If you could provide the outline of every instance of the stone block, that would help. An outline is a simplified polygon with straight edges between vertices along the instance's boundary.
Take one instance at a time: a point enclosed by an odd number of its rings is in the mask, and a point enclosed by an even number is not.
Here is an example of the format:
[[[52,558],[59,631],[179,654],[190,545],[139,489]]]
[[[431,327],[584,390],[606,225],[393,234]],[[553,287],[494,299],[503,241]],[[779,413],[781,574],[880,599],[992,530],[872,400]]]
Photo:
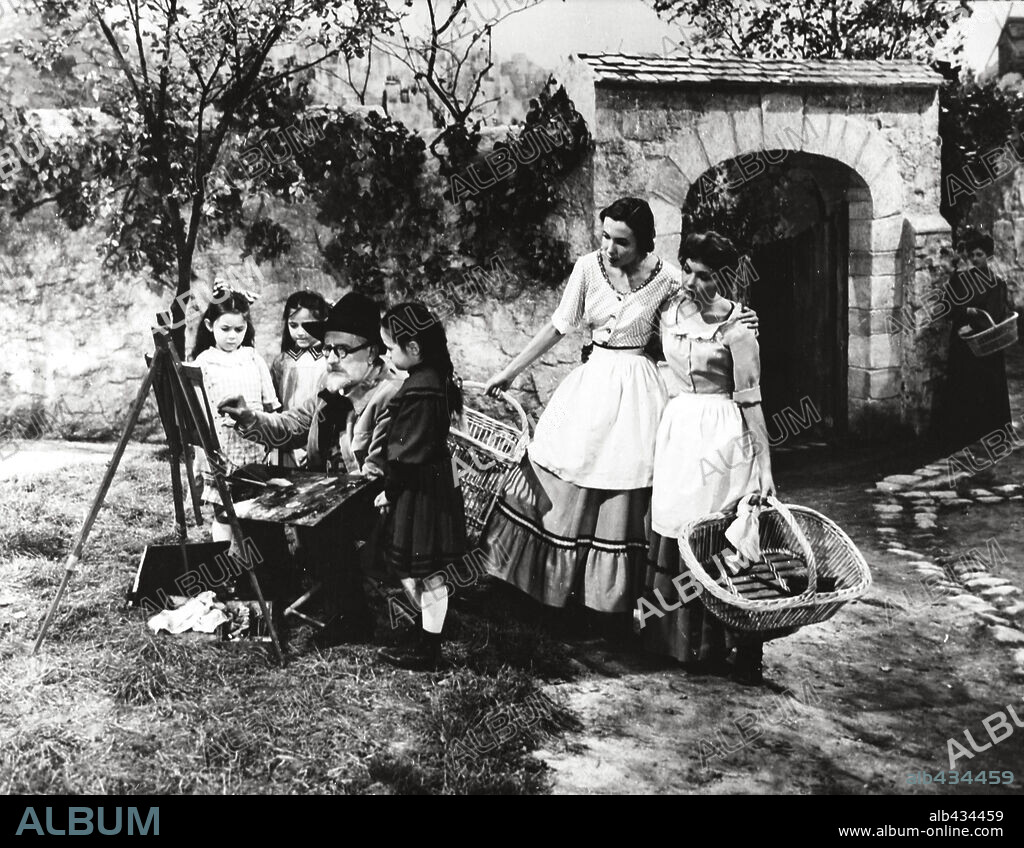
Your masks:
[[[869,396],[870,382],[867,368],[857,367],[853,364],[854,361],[851,355],[848,371],[848,395],[851,400],[855,398],[866,400]]]
[[[857,161],[853,167],[869,186],[873,186],[879,181],[886,178],[888,174],[896,171],[897,165],[895,152],[890,144],[877,134],[871,134],[860,152]]]
[[[832,149],[831,156],[846,164],[856,171],[855,165],[863,149],[871,136],[871,129],[863,120],[853,117],[843,118],[843,129],[841,134]]]
[[[684,128],[673,138],[666,142],[665,147],[666,152],[673,162],[687,178],[690,184],[696,181],[711,165],[698,134],[694,128]]]
[[[760,99],[744,107],[738,105],[731,113],[738,153],[761,150],[765,149],[762,124]]]
[[[738,152],[734,132],[734,128],[729,112],[716,109],[707,112],[697,119],[697,129],[704,149],[713,164],[728,160],[736,156]]]
[[[797,150],[802,149],[804,100],[801,95],[780,91],[771,91],[763,94],[761,100],[763,134],[765,149],[782,149]]]
[[[871,194],[874,205],[875,214],[879,217],[885,217],[901,212],[904,207],[904,181],[898,171],[894,168],[884,174],[883,178],[876,180],[871,187]]]
[[[875,275],[870,278],[871,308],[878,309],[886,309],[900,306],[901,296],[900,287],[897,278],[893,275]]]
[[[898,274],[898,253],[894,251],[850,251],[849,270],[850,275],[877,276],[894,275]]]
[[[848,329],[850,337],[857,336],[867,336],[871,332],[870,327],[871,315],[869,309],[855,308],[848,309]]]
[[[827,113],[805,113],[802,128],[802,150],[808,153],[812,153],[827,156],[831,155],[828,138],[833,116]],[[837,116],[835,120],[843,120]]]
[[[848,203],[848,216],[851,221],[870,220],[874,218],[873,205],[872,201],[856,201]]]
[[[848,358],[851,365],[855,364],[859,367],[869,369],[890,369],[898,366],[900,349],[898,337],[887,334],[875,334],[868,336],[851,336],[849,340]],[[875,395],[869,395],[873,397],[880,397]]]
[[[882,368],[880,369],[873,369],[868,372],[869,387],[868,392],[869,399],[876,400],[883,400],[895,398],[899,396],[901,385],[901,376],[898,368]]]
[[[898,335],[900,331],[900,325],[899,321],[905,317],[901,309],[874,309],[870,311],[867,335]]]
[[[873,197],[869,188],[865,185],[851,185],[846,189],[845,198],[849,203],[865,201],[868,202],[873,202]]]
[[[848,305],[850,309],[860,309],[867,310],[871,308],[872,304],[872,285],[871,276],[855,275],[851,273],[848,280]]]
[[[624,138],[648,141],[659,141],[664,139],[668,133],[668,126],[667,113],[661,109],[652,110],[644,109],[622,113],[619,115],[621,133]]]
[[[849,221],[849,247],[851,252],[870,252],[872,219],[853,219]]]
[[[893,252],[898,248],[904,227],[904,216],[898,213],[887,217],[877,218],[872,221],[869,250],[876,252]]]
[[[676,219],[675,226],[679,227],[679,209],[685,204],[691,184],[686,174],[671,157],[665,157],[655,168],[654,183],[651,190],[655,195],[676,206]],[[658,227],[657,232],[661,234],[662,230]]]

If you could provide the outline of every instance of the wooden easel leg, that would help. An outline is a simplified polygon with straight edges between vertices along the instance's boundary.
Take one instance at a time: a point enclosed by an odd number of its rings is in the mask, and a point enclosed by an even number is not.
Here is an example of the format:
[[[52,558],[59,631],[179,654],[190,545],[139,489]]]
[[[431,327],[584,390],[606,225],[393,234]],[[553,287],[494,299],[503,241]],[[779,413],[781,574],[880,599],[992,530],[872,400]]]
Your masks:
[[[71,576],[80,560],[83,548],[111,484],[112,480],[122,458],[131,434],[137,422],[152,387],[157,360],[155,359],[144,379],[129,414],[124,430],[111,459],[91,507],[81,527],[76,541],[66,560],[64,576],[35,641],[31,654],[37,654],[67,587]]]
[[[170,458],[172,491],[175,515],[176,534],[180,548],[182,560],[183,575],[187,573],[189,569],[187,546],[188,539],[180,467],[182,456],[174,453]]]
[[[197,527],[203,526],[203,522],[199,500],[197,493],[197,485],[195,479],[193,470],[194,462],[194,452],[188,444],[184,444],[184,452],[186,474],[189,486],[190,500],[193,509]]]

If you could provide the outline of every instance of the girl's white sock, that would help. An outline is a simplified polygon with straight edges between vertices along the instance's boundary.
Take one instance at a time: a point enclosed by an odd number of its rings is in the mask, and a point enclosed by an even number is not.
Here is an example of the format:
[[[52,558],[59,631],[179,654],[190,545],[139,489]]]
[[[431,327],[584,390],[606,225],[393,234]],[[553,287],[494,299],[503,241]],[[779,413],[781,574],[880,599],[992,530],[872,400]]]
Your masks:
[[[434,634],[441,634],[448,607],[448,599],[446,588],[443,596],[435,600],[431,600],[429,596],[424,595],[424,605],[422,611],[424,632]]]
[[[231,541],[232,537],[232,533],[230,524],[221,522],[214,520],[211,525],[211,534],[213,541],[217,542],[222,541]]]
[[[442,576],[424,583],[424,591],[422,595],[421,606],[424,631],[433,634],[441,634],[448,607],[448,589]]]

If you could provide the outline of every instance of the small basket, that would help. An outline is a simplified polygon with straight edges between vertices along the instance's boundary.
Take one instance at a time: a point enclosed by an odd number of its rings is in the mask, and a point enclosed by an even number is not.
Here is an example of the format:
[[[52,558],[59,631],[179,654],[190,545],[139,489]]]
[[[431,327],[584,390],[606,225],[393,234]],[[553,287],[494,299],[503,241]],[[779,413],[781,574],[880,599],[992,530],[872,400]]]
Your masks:
[[[984,357],[1005,349],[1016,343],[1018,339],[1018,315],[1016,311],[1003,321],[997,324],[988,312],[984,310],[978,310],[993,325],[985,329],[972,333],[970,327],[961,327],[959,331],[960,336],[974,355],[978,357]]]
[[[759,539],[763,552],[789,551],[801,553],[806,563],[807,588],[797,595],[764,591],[764,581],[725,580],[725,586],[711,575],[721,573],[712,558],[730,545],[724,533],[736,516],[716,513],[690,523],[683,530],[679,543],[683,560],[703,589],[701,600],[709,611],[732,629],[749,632],[771,632],[821,622],[833,616],[843,605],[864,595],[871,586],[871,575],[864,558],[844,531],[828,518],[812,509],[795,505],[787,507],[774,498],[768,498],[769,507],[759,513]],[[829,591],[817,591],[818,581],[828,578]]]
[[[508,478],[525,453],[529,440],[529,423],[525,412],[520,404],[506,392],[500,392],[500,398],[514,414],[517,420],[515,424],[510,424],[466,406],[457,426],[451,428],[448,444],[455,462],[465,504],[467,539],[471,545],[477,542],[489,518],[494,505]],[[463,391],[483,392],[485,384],[467,381],[463,385]]]

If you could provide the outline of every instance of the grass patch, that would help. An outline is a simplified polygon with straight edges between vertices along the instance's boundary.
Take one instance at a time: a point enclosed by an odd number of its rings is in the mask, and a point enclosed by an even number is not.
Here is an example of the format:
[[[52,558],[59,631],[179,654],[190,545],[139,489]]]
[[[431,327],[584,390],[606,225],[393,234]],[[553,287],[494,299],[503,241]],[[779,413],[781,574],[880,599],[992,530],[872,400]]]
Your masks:
[[[138,610],[125,610],[122,600],[146,545],[175,540],[168,465],[155,456],[127,457],[114,481],[39,657],[26,657],[19,646],[33,638],[62,575],[61,563],[105,471],[99,466],[80,466],[15,482],[0,494],[0,515],[12,514],[0,536],[0,580],[16,602],[4,614],[26,613],[0,629],[0,787],[10,793],[153,794],[271,793],[275,794],[528,793],[545,791],[544,765],[532,755],[547,740],[576,726],[564,707],[542,697],[541,681],[572,677],[567,646],[550,636],[536,616],[522,618],[486,584],[455,597],[445,651],[454,668],[442,674],[417,674],[391,668],[377,658],[376,645],[407,635],[392,629],[383,602],[376,601],[377,642],[318,651],[298,626],[291,631],[288,666],[280,669],[262,644],[228,645],[187,637],[152,636]],[[482,741],[478,750],[457,743],[467,737]],[[208,533],[190,526],[188,535],[195,542]]]
[[[372,778],[391,785],[395,794],[535,794],[547,790],[546,768],[529,754],[553,735],[580,728],[579,722],[568,709],[540,691],[528,674],[507,667],[491,676],[482,676],[464,668],[445,678],[431,696],[429,710],[418,719],[423,744],[409,753],[375,758],[370,766]]]

